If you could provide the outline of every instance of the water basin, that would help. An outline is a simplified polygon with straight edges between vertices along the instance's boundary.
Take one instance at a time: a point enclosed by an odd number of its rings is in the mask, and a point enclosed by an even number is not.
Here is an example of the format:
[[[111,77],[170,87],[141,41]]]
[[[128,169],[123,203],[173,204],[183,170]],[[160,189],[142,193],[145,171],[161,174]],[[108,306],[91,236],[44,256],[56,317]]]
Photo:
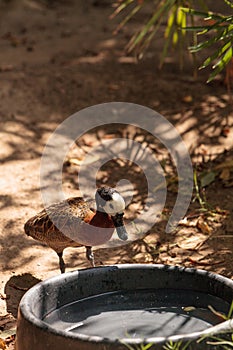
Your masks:
[[[164,344],[169,340],[178,341],[194,341],[204,334],[217,334],[222,331],[228,330],[233,331],[233,324],[229,321],[224,321],[220,313],[227,314],[233,298],[233,281],[223,277],[206,271],[159,265],[150,265],[134,264],[112,266],[81,270],[57,276],[35,286],[25,294],[20,304],[19,311],[17,334],[17,350],[68,349],[76,350],[103,349],[127,349],[125,344],[134,345],[145,343],[155,343],[155,349],[162,349]],[[195,344],[194,349],[206,349],[209,347]]]

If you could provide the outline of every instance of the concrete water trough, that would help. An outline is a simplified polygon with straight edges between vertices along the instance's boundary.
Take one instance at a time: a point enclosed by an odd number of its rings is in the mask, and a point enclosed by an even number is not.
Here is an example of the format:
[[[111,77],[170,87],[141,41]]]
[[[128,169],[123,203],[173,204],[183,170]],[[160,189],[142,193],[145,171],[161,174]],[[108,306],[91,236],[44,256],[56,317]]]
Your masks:
[[[165,343],[169,341],[181,341],[185,344],[190,341],[189,349],[214,349],[203,341],[196,344],[197,339],[207,334],[216,335],[222,332],[233,332],[233,320],[224,320],[220,313],[227,315],[233,298],[233,281],[224,277],[201,270],[161,265],[128,264],[94,268],[75,271],[57,276],[40,283],[33,287],[24,295],[19,305],[16,345],[17,350],[55,350],[126,349],[130,346],[135,350],[139,344],[153,344],[149,349],[162,349]]]

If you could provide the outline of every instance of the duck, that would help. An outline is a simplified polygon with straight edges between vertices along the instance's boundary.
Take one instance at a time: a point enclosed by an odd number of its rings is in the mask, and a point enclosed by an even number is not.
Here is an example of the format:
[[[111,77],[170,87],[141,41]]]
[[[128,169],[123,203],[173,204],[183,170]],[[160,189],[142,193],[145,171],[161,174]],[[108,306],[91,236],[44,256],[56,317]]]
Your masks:
[[[85,246],[86,250],[86,258],[90,261],[91,267],[95,267],[95,261],[92,247],[98,245],[102,245],[111,239],[115,229],[119,238],[125,242],[128,238],[128,234],[124,222],[125,201],[121,195],[115,188],[104,186],[96,189],[95,197],[96,209],[87,201],[82,197],[72,197],[57,203],[51,205],[45,208],[37,214],[29,219],[24,225],[24,230],[27,236],[39,241],[43,242],[48,246],[55,251],[59,259],[59,265],[61,273],[65,273],[66,266],[63,257],[63,252],[66,247],[81,247]]]

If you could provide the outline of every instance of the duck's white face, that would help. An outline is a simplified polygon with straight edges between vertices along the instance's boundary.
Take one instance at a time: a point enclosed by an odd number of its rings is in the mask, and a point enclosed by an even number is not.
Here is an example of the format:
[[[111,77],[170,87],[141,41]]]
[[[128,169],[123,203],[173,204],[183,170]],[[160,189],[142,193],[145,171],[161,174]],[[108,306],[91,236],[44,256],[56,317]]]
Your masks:
[[[123,220],[123,218],[125,207],[125,202],[123,198],[117,191],[112,188],[108,187],[102,187],[97,190],[96,194],[96,198],[97,210],[101,211],[104,210],[104,212],[111,216],[111,218],[116,229],[118,236],[121,240],[126,240],[128,239],[128,235],[125,228]]]
[[[112,195],[112,199],[107,201],[103,207],[105,212],[111,215],[120,214],[125,210],[125,202],[121,195],[119,193],[115,192]]]

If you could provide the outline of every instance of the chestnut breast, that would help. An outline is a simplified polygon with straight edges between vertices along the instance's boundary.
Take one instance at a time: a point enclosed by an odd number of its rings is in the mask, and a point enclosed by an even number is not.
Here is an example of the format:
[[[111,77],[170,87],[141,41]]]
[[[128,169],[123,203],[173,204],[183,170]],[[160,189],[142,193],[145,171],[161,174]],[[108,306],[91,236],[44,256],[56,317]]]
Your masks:
[[[85,225],[81,223],[80,224],[77,231],[78,235],[78,242],[82,242],[83,245],[91,246],[100,245],[105,243],[110,240],[113,234],[115,228],[112,220],[110,216],[106,213],[97,211],[96,213],[90,213],[82,220],[87,224]],[[71,238],[76,241],[75,237]]]

